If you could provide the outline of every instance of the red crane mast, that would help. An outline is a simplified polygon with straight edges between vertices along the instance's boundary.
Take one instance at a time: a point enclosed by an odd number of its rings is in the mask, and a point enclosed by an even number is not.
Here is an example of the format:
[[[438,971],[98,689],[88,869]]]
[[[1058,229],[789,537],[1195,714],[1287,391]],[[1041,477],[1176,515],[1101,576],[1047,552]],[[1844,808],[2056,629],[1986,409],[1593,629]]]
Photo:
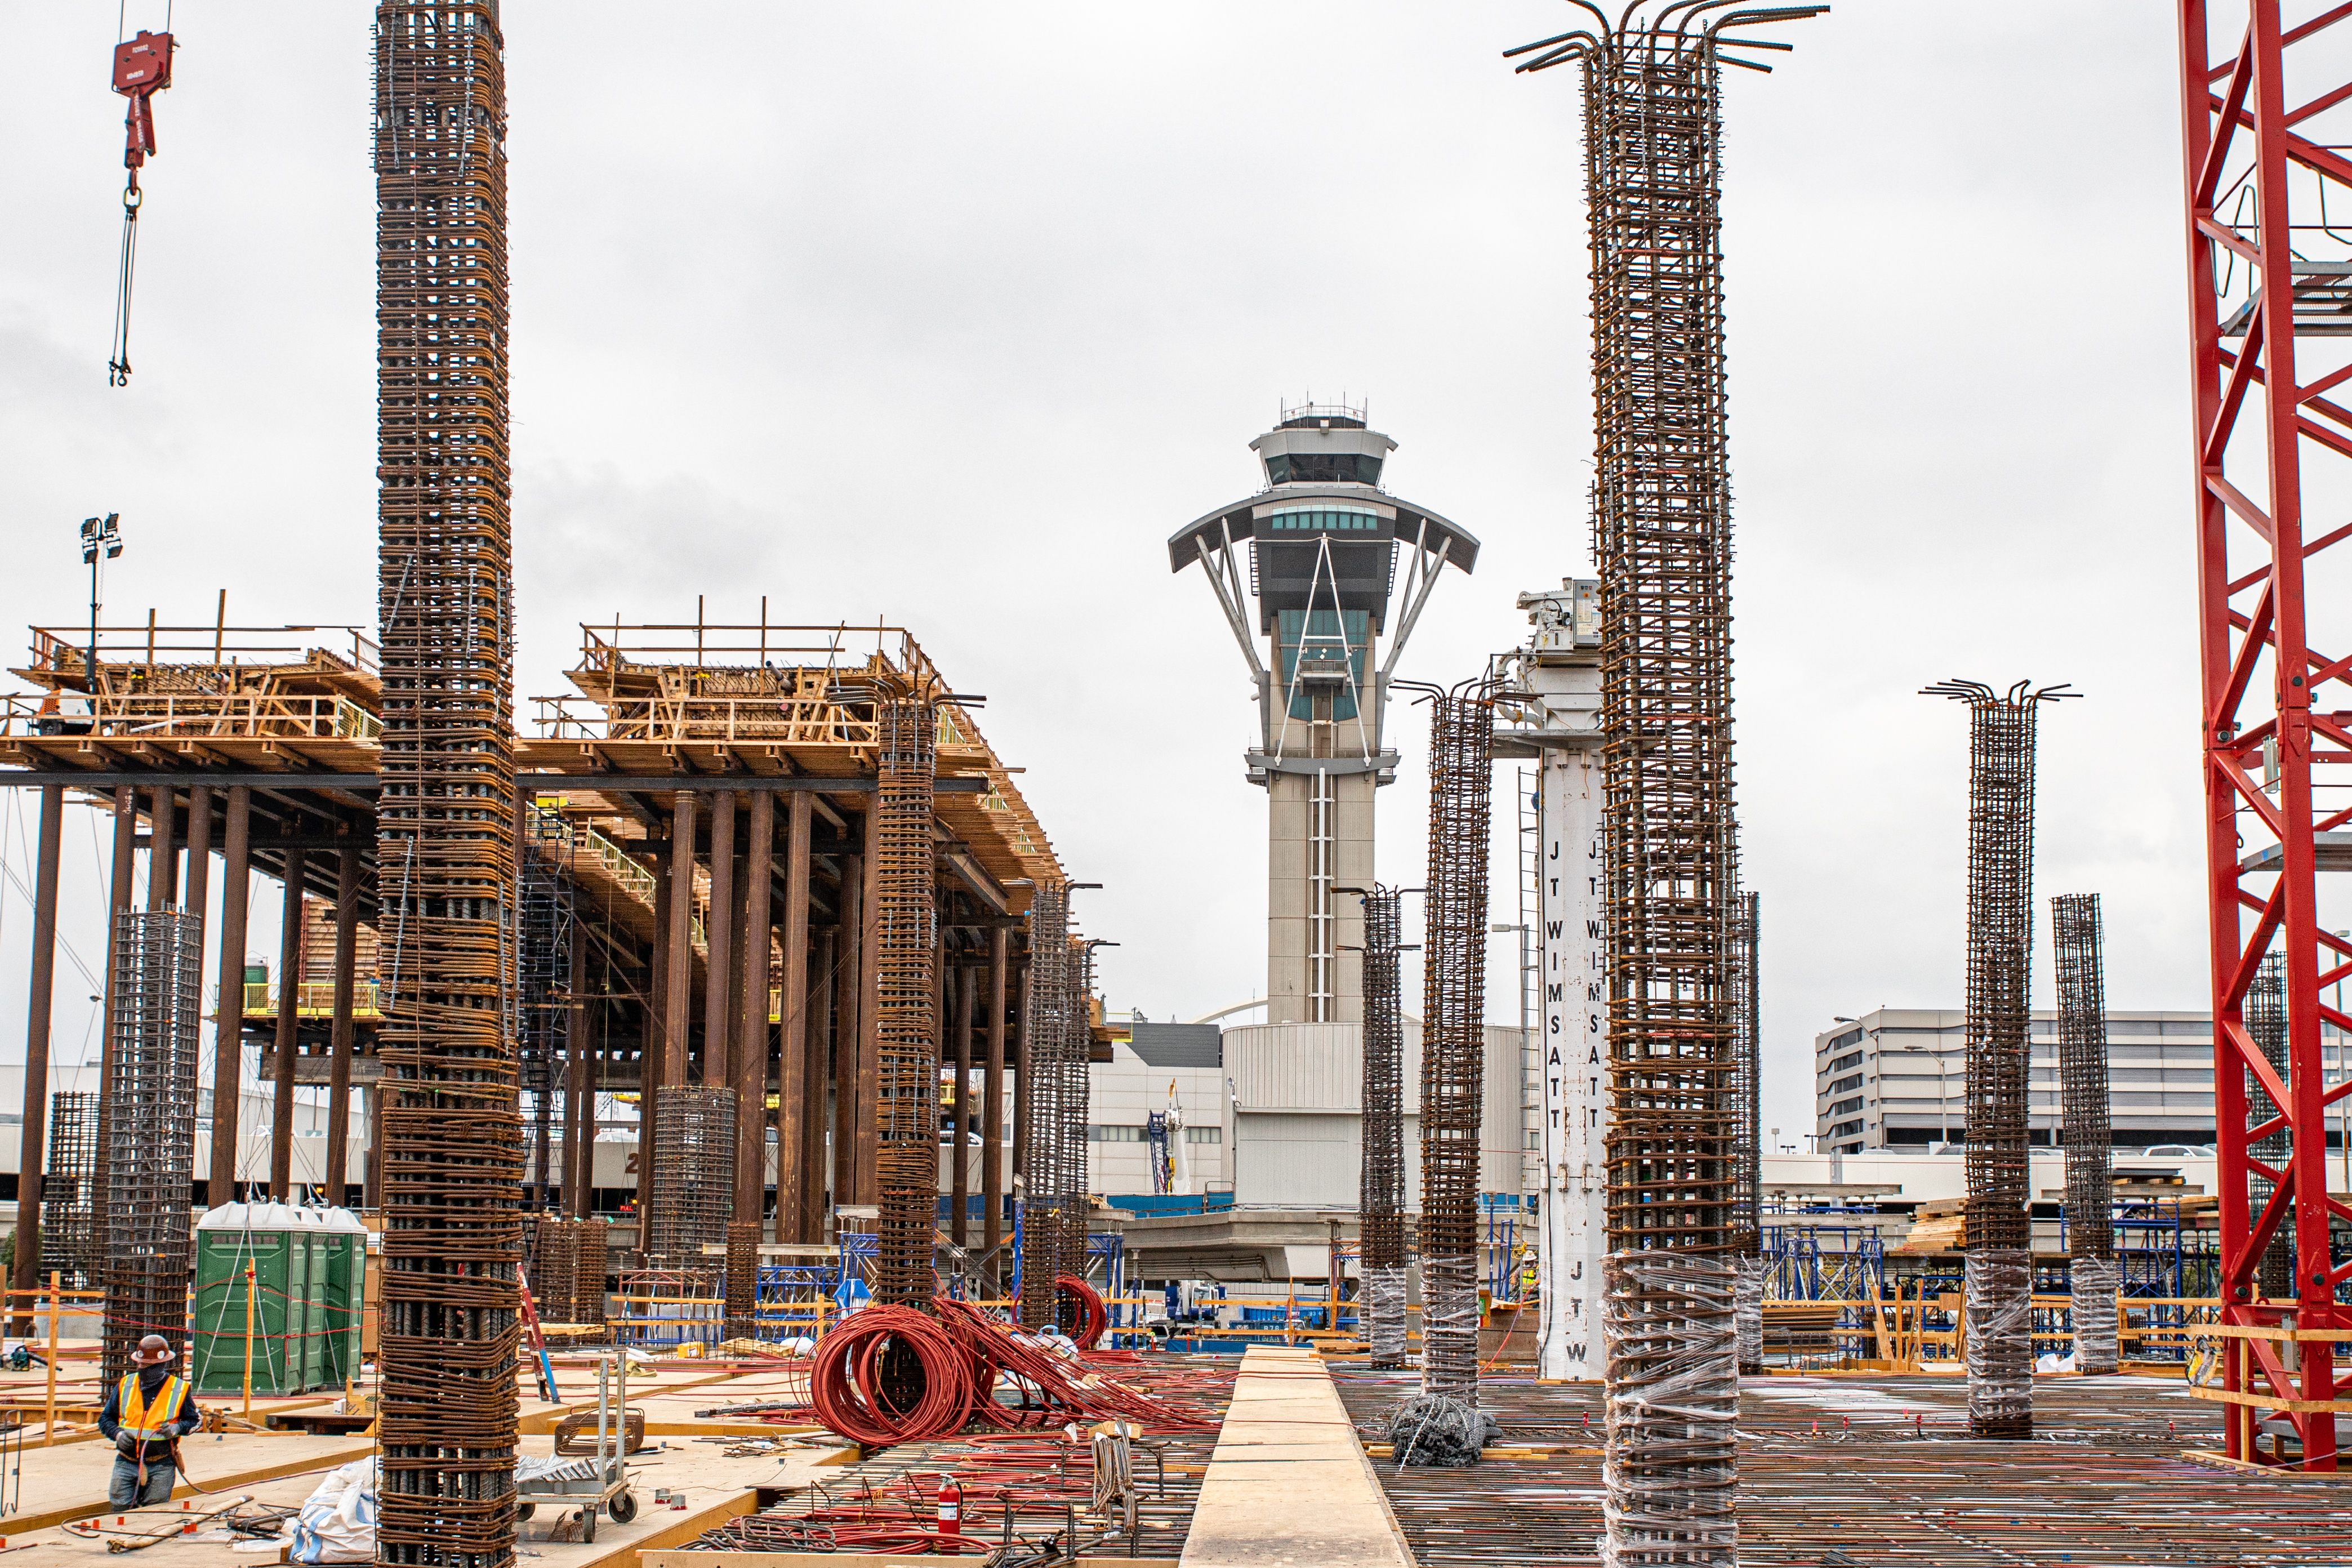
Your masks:
[[[2231,1457],[2334,1471],[2341,1386],[2335,1343],[2352,1336],[2352,1314],[2336,1298],[2352,1270],[2330,1257],[2329,1220],[2352,1216],[2326,1183],[2327,1109],[2352,1087],[2326,1084],[2322,1022],[2352,1028],[2352,1019],[2322,1004],[2323,989],[2352,973],[2352,948],[2320,926],[2318,873],[2352,865],[2352,805],[2338,805],[2352,764],[2352,614],[2335,617],[2352,524],[2305,529],[2305,465],[2310,463],[2315,498],[2342,493],[2334,460],[2352,458],[2352,400],[2331,396],[2352,374],[2352,162],[2333,148],[2352,135],[2311,124],[2326,116],[2352,122],[2340,33],[2305,47],[2352,16],[2352,4],[2331,4],[2297,26],[2283,25],[2279,0],[2252,0],[2223,16],[2203,0],[2179,0],[2194,434],[2202,742],[2219,1158],[2222,1383]],[[2284,1076],[2248,1034],[2244,1001],[2265,953],[2283,955],[2288,1039]],[[2274,1239],[2292,1241],[2293,1273],[2284,1293],[2263,1294],[2262,1260]]]

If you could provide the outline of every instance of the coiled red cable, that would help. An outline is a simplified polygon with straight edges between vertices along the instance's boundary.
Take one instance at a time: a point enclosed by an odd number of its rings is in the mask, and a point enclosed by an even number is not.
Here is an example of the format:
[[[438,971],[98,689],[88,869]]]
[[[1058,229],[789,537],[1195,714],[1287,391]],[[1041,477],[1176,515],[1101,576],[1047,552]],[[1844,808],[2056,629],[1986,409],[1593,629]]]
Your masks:
[[[1057,1289],[1076,1299],[1084,1314],[1079,1331],[1071,1336],[1080,1350],[1094,1350],[1109,1326],[1107,1308],[1101,1297],[1082,1279],[1063,1273],[1056,1278]]]
[[[910,1307],[877,1305],[856,1312],[828,1331],[814,1347],[810,1380],[811,1406],[826,1427],[862,1445],[878,1446],[944,1436],[960,1430],[969,1420],[975,1396],[974,1359],[959,1335],[941,1321]],[[919,1371],[920,1392],[908,1401],[904,1386],[911,1371]],[[910,1370],[902,1358],[909,1355],[918,1366]]]

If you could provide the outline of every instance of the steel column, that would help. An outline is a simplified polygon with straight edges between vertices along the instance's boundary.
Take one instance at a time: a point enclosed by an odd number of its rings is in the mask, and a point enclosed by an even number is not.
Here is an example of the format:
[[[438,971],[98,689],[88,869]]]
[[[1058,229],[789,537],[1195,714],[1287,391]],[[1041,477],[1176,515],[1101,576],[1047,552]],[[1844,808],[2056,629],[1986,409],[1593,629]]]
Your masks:
[[[1004,1126],[1003,1085],[1006,1054],[1007,985],[1010,931],[1001,924],[991,931],[988,1001],[989,1007],[982,1131],[982,1251],[991,1280],[1003,1273],[996,1255],[1003,1240],[1002,1224]]]
[[[304,931],[302,887],[308,853],[300,847],[286,850],[285,875],[282,885],[281,919],[271,1147],[271,1194],[278,1203],[293,1202],[291,1152],[292,1148],[298,1014],[303,960]]]
[[[338,867],[329,1100],[324,1184],[328,1204],[341,1207],[347,1203],[348,1126],[354,1038],[353,1012],[361,861],[361,851],[356,845],[341,849]]]
[[[178,907],[177,850],[175,847],[177,809],[174,787],[167,784],[155,786],[150,793],[150,818],[151,831],[147,908],[153,912]]]
[[[730,1084],[730,1032],[733,1001],[730,986],[733,934],[739,930],[733,921],[735,900],[734,866],[735,793],[722,790],[712,795],[709,828],[710,845],[709,894],[705,921],[706,963],[701,1082],[709,1088]]]
[[[811,996],[809,900],[814,815],[812,797],[796,791],[787,803],[779,1016],[775,1237],[780,1241],[815,1242],[807,1226],[809,1181],[813,1172],[807,1144],[824,1121],[823,1079],[814,1048],[823,1037]]]
[[[17,1218],[11,1287],[18,1292],[32,1290],[39,1281],[42,1260],[40,1221],[41,1178],[46,1158],[45,1130],[49,1091],[49,1055],[56,952],[58,862],[63,807],[63,786],[42,786],[34,888],[34,923],[31,940],[26,1042],[16,1205]],[[19,1294],[11,1331],[20,1336],[30,1333],[30,1298]]]
[[[770,994],[772,898],[772,858],[774,833],[774,795],[760,790],[749,801],[744,883],[745,890],[740,1009],[740,1032],[734,1055],[734,1080],[738,1107],[734,1215],[737,1221],[761,1222],[764,1217],[768,1115],[765,1109],[771,1049]],[[801,1011],[800,1001],[786,986],[776,1010],[784,1016],[786,1037]],[[779,1139],[779,1215],[783,1212],[784,1162]]]
[[[691,981],[692,921],[695,895],[693,877],[698,847],[696,796],[683,790],[675,795],[669,883],[670,900],[666,935],[666,1015],[663,1032],[661,1083],[666,1087],[683,1087],[688,1084],[688,1039],[692,1010]]]
[[[593,1154],[596,1131],[594,1097],[592,1080],[592,1054],[599,1042],[591,1038],[590,974],[588,962],[588,931],[585,921],[575,920],[572,924],[569,960],[569,990],[572,1018],[568,1033],[567,1068],[566,1154],[562,1192],[563,1212],[580,1220],[593,1215]],[[606,1007],[600,996],[593,1008],[599,1037]]]
[[[809,992],[808,1010],[812,1025],[805,1042],[806,1058],[803,1075],[806,1100],[799,1154],[801,1168],[801,1202],[798,1239],[810,1245],[823,1242],[828,1190],[826,1163],[832,1079],[831,1064],[836,1045],[837,927],[826,926],[814,931],[813,968],[814,981]]]
[[[974,971],[969,965],[955,963],[947,971],[954,992],[952,1009],[955,1071],[954,1113],[948,1148],[952,1165],[951,1181],[950,1238],[958,1247],[970,1246],[969,1207],[971,1163],[969,1140],[971,1130],[971,1060],[973,1036]]]
[[[225,807],[224,879],[221,906],[211,1152],[207,1194],[214,1205],[235,1201],[241,1121],[242,1064],[247,903],[250,881],[250,785],[230,785]]]

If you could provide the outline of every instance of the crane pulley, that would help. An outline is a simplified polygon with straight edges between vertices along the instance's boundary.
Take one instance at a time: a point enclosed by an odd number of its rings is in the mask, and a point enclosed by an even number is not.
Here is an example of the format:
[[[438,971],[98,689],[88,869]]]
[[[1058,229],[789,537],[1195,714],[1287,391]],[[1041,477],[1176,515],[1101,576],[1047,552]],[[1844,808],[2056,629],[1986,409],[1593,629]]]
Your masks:
[[[170,87],[173,40],[170,32],[156,34],[142,29],[132,40],[116,45],[113,59],[112,89],[127,98],[125,164],[128,174],[122,199],[124,212],[113,342],[109,366],[110,386],[127,386],[131,372],[127,348],[135,257],[136,222],[143,196],[137,179],[146,159],[157,150],[152,103],[152,95]]]

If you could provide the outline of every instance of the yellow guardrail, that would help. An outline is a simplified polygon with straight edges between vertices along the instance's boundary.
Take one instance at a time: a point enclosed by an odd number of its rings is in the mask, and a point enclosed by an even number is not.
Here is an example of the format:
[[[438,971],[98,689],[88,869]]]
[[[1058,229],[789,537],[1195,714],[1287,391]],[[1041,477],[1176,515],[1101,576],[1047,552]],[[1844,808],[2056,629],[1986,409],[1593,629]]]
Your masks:
[[[300,1018],[332,1018],[335,986],[332,982],[303,982],[296,987],[295,1013]],[[280,994],[266,982],[244,984],[243,1014],[248,1017],[275,1017],[279,1014]],[[352,986],[352,1017],[379,1020],[383,1016],[380,1002],[380,984],[374,980],[357,980]]]

